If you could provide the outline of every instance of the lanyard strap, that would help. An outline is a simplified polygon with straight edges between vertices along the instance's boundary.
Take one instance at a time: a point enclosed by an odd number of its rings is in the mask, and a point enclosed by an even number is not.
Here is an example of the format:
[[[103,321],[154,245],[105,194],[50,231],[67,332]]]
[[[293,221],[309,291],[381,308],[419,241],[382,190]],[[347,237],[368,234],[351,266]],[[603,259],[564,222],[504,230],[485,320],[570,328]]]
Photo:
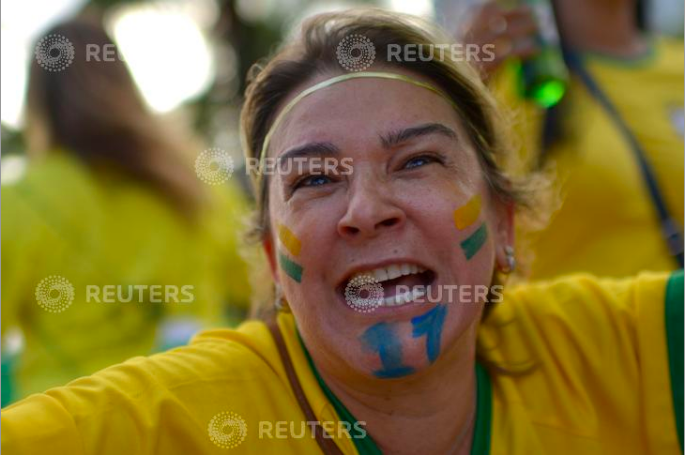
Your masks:
[[[295,397],[308,422],[316,422],[312,429],[315,439],[321,450],[325,455],[343,455],[342,451],[332,439],[330,435],[323,436],[326,431],[318,420],[306,397],[306,395],[299,381],[293,364],[288,353],[285,341],[276,320],[267,322],[267,326],[270,331],[272,336],[292,390]]]
[[[658,215],[662,234],[670,253],[682,268],[684,263],[683,250],[683,235],[678,225],[670,214],[654,173],[646,158],[646,153],[628,125],[621,116],[618,110],[611,101],[585,67],[580,56],[574,52],[565,52],[565,59],[570,69],[578,75],[589,92],[611,117],[614,123],[630,146],[639,166],[643,179]]]

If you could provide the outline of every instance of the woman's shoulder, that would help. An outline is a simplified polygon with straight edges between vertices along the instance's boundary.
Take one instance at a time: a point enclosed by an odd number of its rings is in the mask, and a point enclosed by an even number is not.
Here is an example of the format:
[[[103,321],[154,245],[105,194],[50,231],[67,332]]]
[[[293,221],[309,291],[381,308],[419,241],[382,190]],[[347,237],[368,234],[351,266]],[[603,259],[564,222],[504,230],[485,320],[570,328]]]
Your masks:
[[[574,374],[590,366],[599,368],[607,356],[616,362],[633,363],[638,352],[662,352],[667,357],[665,342],[668,328],[665,323],[665,314],[674,311],[682,312],[683,302],[682,291],[679,295],[669,283],[682,283],[683,276],[681,272],[643,273],[635,277],[618,279],[602,278],[581,274],[541,282],[521,284],[505,291],[503,301],[496,304],[483,323],[479,332],[480,343],[498,363],[526,367],[546,361],[557,360],[556,366]]]
[[[638,275],[624,278],[613,278],[599,277],[583,273],[542,281],[517,284],[506,290],[502,307],[508,306],[518,311],[543,315],[578,312],[599,314],[607,311],[613,313],[634,311],[637,307],[656,300],[664,301],[668,282],[682,276],[682,271],[674,272],[644,272]]]
[[[175,348],[168,351],[148,356],[134,357],[122,363],[108,367],[90,376],[79,378],[64,386],[51,389],[45,394],[63,398],[67,403],[72,398],[87,391],[87,395],[107,400],[112,397],[134,401],[152,391],[163,391],[173,393],[202,388],[220,386],[227,395],[233,385],[260,378],[269,377],[273,372],[272,361],[276,359],[269,352],[270,335],[264,323],[252,320],[235,329],[215,329],[202,332],[195,336],[188,345]]]
[[[610,428],[634,429],[636,434],[643,434],[644,415],[651,416],[645,439],[649,445],[659,441],[672,443],[676,428],[674,415],[682,419],[682,396],[677,394],[683,383],[682,353],[683,315],[683,271],[669,273],[644,273],[633,278],[611,279],[580,275],[517,286],[505,293],[504,300],[488,315],[479,333],[480,355],[494,370],[493,385],[497,391],[499,414],[506,413],[504,403],[519,403],[513,407],[522,412],[531,430],[537,434],[558,435],[583,435],[585,441],[611,439]]]
[[[263,322],[248,322],[235,329],[216,329],[199,334],[188,345],[147,357],[137,357],[40,394],[36,394],[3,409],[3,428],[8,428],[7,439],[3,438],[8,447],[38,447],[51,441],[76,444],[85,437],[87,446],[97,447],[110,434],[126,434],[132,431],[139,435],[139,444],[156,444],[170,432],[183,428],[181,439],[186,438],[193,447],[211,447],[206,425],[214,417],[228,410],[240,409],[246,419],[251,411],[258,415],[268,415],[277,405],[273,397],[288,397],[287,384],[280,379],[272,362],[277,359],[268,330]],[[130,442],[122,441],[121,447],[131,447]],[[36,427],[36,419],[40,419],[40,428]],[[153,452],[141,449],[141,454]]]

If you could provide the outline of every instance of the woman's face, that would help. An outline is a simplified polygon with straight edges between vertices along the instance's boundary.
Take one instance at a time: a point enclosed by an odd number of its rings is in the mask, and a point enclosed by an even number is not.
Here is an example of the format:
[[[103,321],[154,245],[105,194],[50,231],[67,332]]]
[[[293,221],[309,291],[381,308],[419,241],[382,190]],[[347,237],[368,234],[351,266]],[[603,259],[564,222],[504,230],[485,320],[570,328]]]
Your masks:
[[[497,258],[503,263],[503,248],[511,239],[511,208],[495,202],[488,188],[478,158],[452,106],[439,95],[407,82],[375,78],[351,79],[317,91],[296,104],[272,136],[269,156],[280,160],[280,171],[268,176],[271,237],[264,243],[276,278],[293,312],[302,337],[316,361],[349,374],[387,378],[411,376],[438,362],[465,337],[473,339]],[[369,295],[359,289],[360,275],[375,280],[364,289],[383,289],[383,303],[376,307],[356,303]],[[328,78],[323,77],[309,82],[308,86]]]

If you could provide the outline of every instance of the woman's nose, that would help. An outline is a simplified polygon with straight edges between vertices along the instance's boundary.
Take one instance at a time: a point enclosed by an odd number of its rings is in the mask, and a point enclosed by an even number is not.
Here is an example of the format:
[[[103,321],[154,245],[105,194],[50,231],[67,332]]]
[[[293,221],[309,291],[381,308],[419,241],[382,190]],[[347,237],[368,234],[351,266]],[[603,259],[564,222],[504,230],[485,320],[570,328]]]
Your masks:
[[[351,189],[346,213],[340,220],[338,224],[338,231],[341,236],[352,239],[374,237],[388,230],[397,228],[403,224],[406,216],[403,210],[397,205],[392,192],[376,179],[357,186]]]

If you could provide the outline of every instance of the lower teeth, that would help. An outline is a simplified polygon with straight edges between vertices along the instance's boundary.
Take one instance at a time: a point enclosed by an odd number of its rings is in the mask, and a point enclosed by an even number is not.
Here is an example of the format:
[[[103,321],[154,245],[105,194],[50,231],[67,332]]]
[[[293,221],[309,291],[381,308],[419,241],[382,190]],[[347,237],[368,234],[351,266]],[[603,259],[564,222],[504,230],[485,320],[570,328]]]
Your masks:
[[[419,289],[415,289],[398,295],[387,297],[383,300],[382,306],[399,306],[417,300],[425,295],[425,291]]]

